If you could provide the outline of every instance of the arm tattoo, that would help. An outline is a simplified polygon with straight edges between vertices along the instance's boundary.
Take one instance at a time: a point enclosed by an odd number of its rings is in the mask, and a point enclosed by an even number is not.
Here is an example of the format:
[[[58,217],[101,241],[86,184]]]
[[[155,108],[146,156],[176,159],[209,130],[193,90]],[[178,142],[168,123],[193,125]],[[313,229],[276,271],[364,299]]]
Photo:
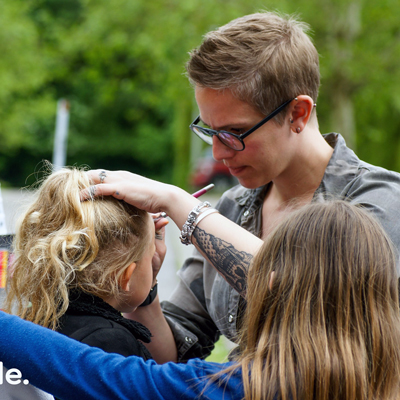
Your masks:
[[[197,226],[192,235],[196,241],[196,246],[207,258],[214,267],[235,290],[243,297],[245,297],[247,288],[246,281],[248,268],[253,257],[253,255],[245,252],[246,251],[239,251],[231,244],[206,232],[198,227]]]

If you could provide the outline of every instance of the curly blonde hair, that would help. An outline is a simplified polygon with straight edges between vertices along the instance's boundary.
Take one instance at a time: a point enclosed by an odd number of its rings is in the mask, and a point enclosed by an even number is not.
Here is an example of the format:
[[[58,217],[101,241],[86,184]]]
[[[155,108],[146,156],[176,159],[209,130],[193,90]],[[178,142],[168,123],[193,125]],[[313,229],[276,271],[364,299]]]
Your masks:
[[[80,191],[89,187],[91,183],[86,173],[78,168],[63,169],[48,175],[37,192],[36,199],[19,221],[13,249],[15,257],[7,286],[6,311],[15,313],[22,318],[52,329],[56,329],[60,318],[67,310],[69,303],[69,290],[78,289],[102,298],[110,296],[119,296],[123,293],[119,283],[119,279],[129,264],[140,260],[150,242],[150,230],[148,226],[149,213],[111,197],[91,199],[84,202],[80,202]]]

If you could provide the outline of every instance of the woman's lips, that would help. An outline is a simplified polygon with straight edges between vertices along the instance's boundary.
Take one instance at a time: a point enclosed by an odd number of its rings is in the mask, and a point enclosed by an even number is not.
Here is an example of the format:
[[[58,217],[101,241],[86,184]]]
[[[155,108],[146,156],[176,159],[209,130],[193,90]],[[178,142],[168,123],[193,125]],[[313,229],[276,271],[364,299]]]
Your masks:
[[[235,176],[240,174],[245,168],[245,166],[239,167],[234,167],[228,166],[229,170],[231,174],[231,175]]]

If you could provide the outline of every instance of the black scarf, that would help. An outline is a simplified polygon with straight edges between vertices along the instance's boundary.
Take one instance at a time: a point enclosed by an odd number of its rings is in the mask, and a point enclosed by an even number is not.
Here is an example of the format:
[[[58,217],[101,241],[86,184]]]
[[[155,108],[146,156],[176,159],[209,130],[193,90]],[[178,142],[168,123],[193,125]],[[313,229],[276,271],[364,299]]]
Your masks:
[[[87,315],[100,316],[116,322],[129,330],[135,338],[139,340],[139,343],[148,359],[152,358],[150,353],[145,346],[140,342],[151,343],[151,333],[144,325],[136,321],[125,318],[121,315],[121,313],[100,298],[77,289],[72,289],[69,294],[69,304],[67,312],[68,314],[79,315]]]

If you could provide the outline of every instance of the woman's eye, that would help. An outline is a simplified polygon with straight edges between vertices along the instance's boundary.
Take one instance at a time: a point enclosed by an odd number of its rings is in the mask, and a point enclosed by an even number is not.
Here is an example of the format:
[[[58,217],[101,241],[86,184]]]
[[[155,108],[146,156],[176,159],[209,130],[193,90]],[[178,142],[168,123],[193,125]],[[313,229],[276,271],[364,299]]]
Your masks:
[[[231,128],[230,131],[232,133],[239,134],[243,133],[244,130],[242,129],[235,128]]]

